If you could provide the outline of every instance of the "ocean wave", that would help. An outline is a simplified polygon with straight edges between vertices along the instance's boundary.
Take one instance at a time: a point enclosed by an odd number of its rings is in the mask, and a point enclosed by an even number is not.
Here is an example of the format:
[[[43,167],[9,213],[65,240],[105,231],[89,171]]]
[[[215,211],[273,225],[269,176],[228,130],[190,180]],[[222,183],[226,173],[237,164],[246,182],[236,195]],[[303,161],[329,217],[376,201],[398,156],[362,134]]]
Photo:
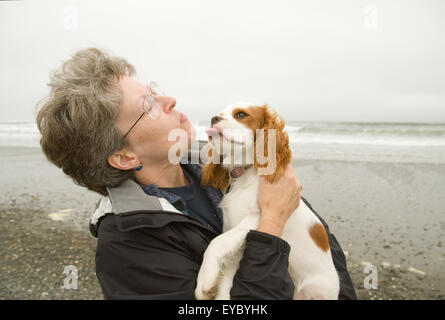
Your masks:
[[[289,126],[291,130],[288,130],[290,142],[308,144],[339,144],[362,145],[402,146],[445,146],[445,125],[413,124],[386,124],[353,123],[349,124],[341,123],[310,123],[297,126],[298,130],[293,130],[293,126]]]
[[[364,124],[352,123],[290,123],[288,122],[285,127],[291,146],[296,148],[300,145],[320,145],[320,147],[328,145],[348,145],[406,147],[428,147],[445,146],[445,125],[413,124],[374,124],[368,123]],[[0,123],[0,145],[37,146],[40,136],[36,123]],[[197,139],[201,141],[207,141],[208,137],[205,132],[206,126],[199,125],[195,125],[197,132]]]
[[[284,130],[288,133],[290,144],[319,144],[324,145],[328,144],[351,145],[370,145],[393,146],[445,146],[445,125],[412,125],[364,124],[350,124],[352,125],[326,123],[316,124],[310,123],[308,124],[286,125]],[[199,140],[207,140],[207,136],[205,132],[205,127],[198,126],[197,129]]]
[[[445,125],[395,125],[370,125],[366,124],[366,125],[321,125],[316,126],[312,125],[298,127],[298,132],[306,134],[331,135],[367,135],[390,136],[400,136],[423,137],[445,137]]]

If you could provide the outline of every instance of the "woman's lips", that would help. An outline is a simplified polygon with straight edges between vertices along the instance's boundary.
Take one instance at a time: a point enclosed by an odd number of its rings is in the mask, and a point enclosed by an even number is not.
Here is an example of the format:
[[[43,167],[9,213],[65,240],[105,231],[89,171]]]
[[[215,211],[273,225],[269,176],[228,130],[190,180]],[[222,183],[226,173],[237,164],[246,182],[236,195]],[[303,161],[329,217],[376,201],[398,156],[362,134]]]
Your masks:
[[[187,121],[188,119],[186,115],[182,113],[180,113],[180,121],[181,125],[182,123]]]

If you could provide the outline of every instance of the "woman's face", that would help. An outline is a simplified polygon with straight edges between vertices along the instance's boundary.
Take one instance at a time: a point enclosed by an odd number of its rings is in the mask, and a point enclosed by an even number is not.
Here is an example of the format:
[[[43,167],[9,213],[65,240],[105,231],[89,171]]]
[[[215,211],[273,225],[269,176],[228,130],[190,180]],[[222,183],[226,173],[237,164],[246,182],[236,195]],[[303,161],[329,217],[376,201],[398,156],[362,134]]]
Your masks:
[[[176,101],[175,97],[154,95],[153,97],[159,105],[161,110],[159,115],[156,119],[152,119],[146,114],[141,118],[128,134],[126,138],[129,143],[128,150],[135,153],[141,163],[165,161],[168,157],[169,150],[173,145],[178,146],[178,140],[168,141],[169,134],[175,129],[181,129],[182,135],[187,137],[187,141],[182,140],[181,145],[184,147],[188,146],[187,151],[190,147],[192,141],[195,137],[195,130],[186,116],[175,109]],[[120,78],[119,83],[123,91],[124,100],[121,106],[118,118],[115,125],[122,134],[126,133],[143,113],[143,103],[144,97],[150,94],[147,84],[141,83],[128,76],[124,76]]]

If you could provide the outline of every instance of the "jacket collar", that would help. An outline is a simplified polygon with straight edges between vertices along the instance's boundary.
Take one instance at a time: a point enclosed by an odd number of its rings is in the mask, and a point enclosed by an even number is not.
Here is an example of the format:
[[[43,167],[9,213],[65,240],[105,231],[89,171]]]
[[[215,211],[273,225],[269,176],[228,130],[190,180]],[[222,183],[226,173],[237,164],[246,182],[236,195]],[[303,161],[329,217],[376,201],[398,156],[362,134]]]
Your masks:
[[[149,213],[170,213],[183,214],[178,210],[168,201],[155,192],[148,194],[141,188],[139,184],[129,178],[116,187],[107,187],[108,196],[101,198],[90,221],[90,231],[96,237],[99,220],[107,214],[111,213],[116,215],[123,216],[140,212]],[[207,186],[204,189],[213,205],[216,209],[218,217],[222,220],[222,211],[218,206],[222,198],[222,193],[214,188]],[[184,164],[183,166],[200,179],[201,176],[201,166],[193,164]]]
[[[101,199],[91,219],[90,223],[96,225],[100,219],[108,213],[123,215],[141,212],[155,212],[164,211],[173,212],[181,214],[182,213],[172,206],[166,199],[151,195],[146,194],[140,186],[134,181],[129,178],[118,186],[114,187],[107,187],[108,197],[104,196]]]
[[[163,210],[162,206],[160,202],[159,198],[153,195],[147,195],[139,185],[133,180],[130,179],[125,181],[117,187],[107,187],[108,194],[112,205],[112,212],[116,214],[124,214],[130,212],[135,212],[143,210],[146,211],[158,211]]]

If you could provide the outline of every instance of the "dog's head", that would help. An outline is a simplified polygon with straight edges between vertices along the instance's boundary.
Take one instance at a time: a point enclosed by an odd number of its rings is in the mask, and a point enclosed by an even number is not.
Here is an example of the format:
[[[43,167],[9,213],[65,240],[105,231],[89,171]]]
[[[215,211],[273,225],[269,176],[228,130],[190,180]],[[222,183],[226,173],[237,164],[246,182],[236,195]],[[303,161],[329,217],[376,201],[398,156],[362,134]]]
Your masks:
[[[209,136],[208,151],[208,160],[202,172],[201,185],[210,185],[222,191],[226,189],[229,179],[228,171],[238,167],[245,167],[252,165],[256,168],[257,172],[271,182],[278,180],[282,175],[285,168],[291,159],[291,152],[289,148],[288,136],[284,129],[285,124],[281,116],[274,112],[266,105],[259,106],[249,103],[240,102],[226,107],[221,113],[211,118],[211,127],[206,130]]]

